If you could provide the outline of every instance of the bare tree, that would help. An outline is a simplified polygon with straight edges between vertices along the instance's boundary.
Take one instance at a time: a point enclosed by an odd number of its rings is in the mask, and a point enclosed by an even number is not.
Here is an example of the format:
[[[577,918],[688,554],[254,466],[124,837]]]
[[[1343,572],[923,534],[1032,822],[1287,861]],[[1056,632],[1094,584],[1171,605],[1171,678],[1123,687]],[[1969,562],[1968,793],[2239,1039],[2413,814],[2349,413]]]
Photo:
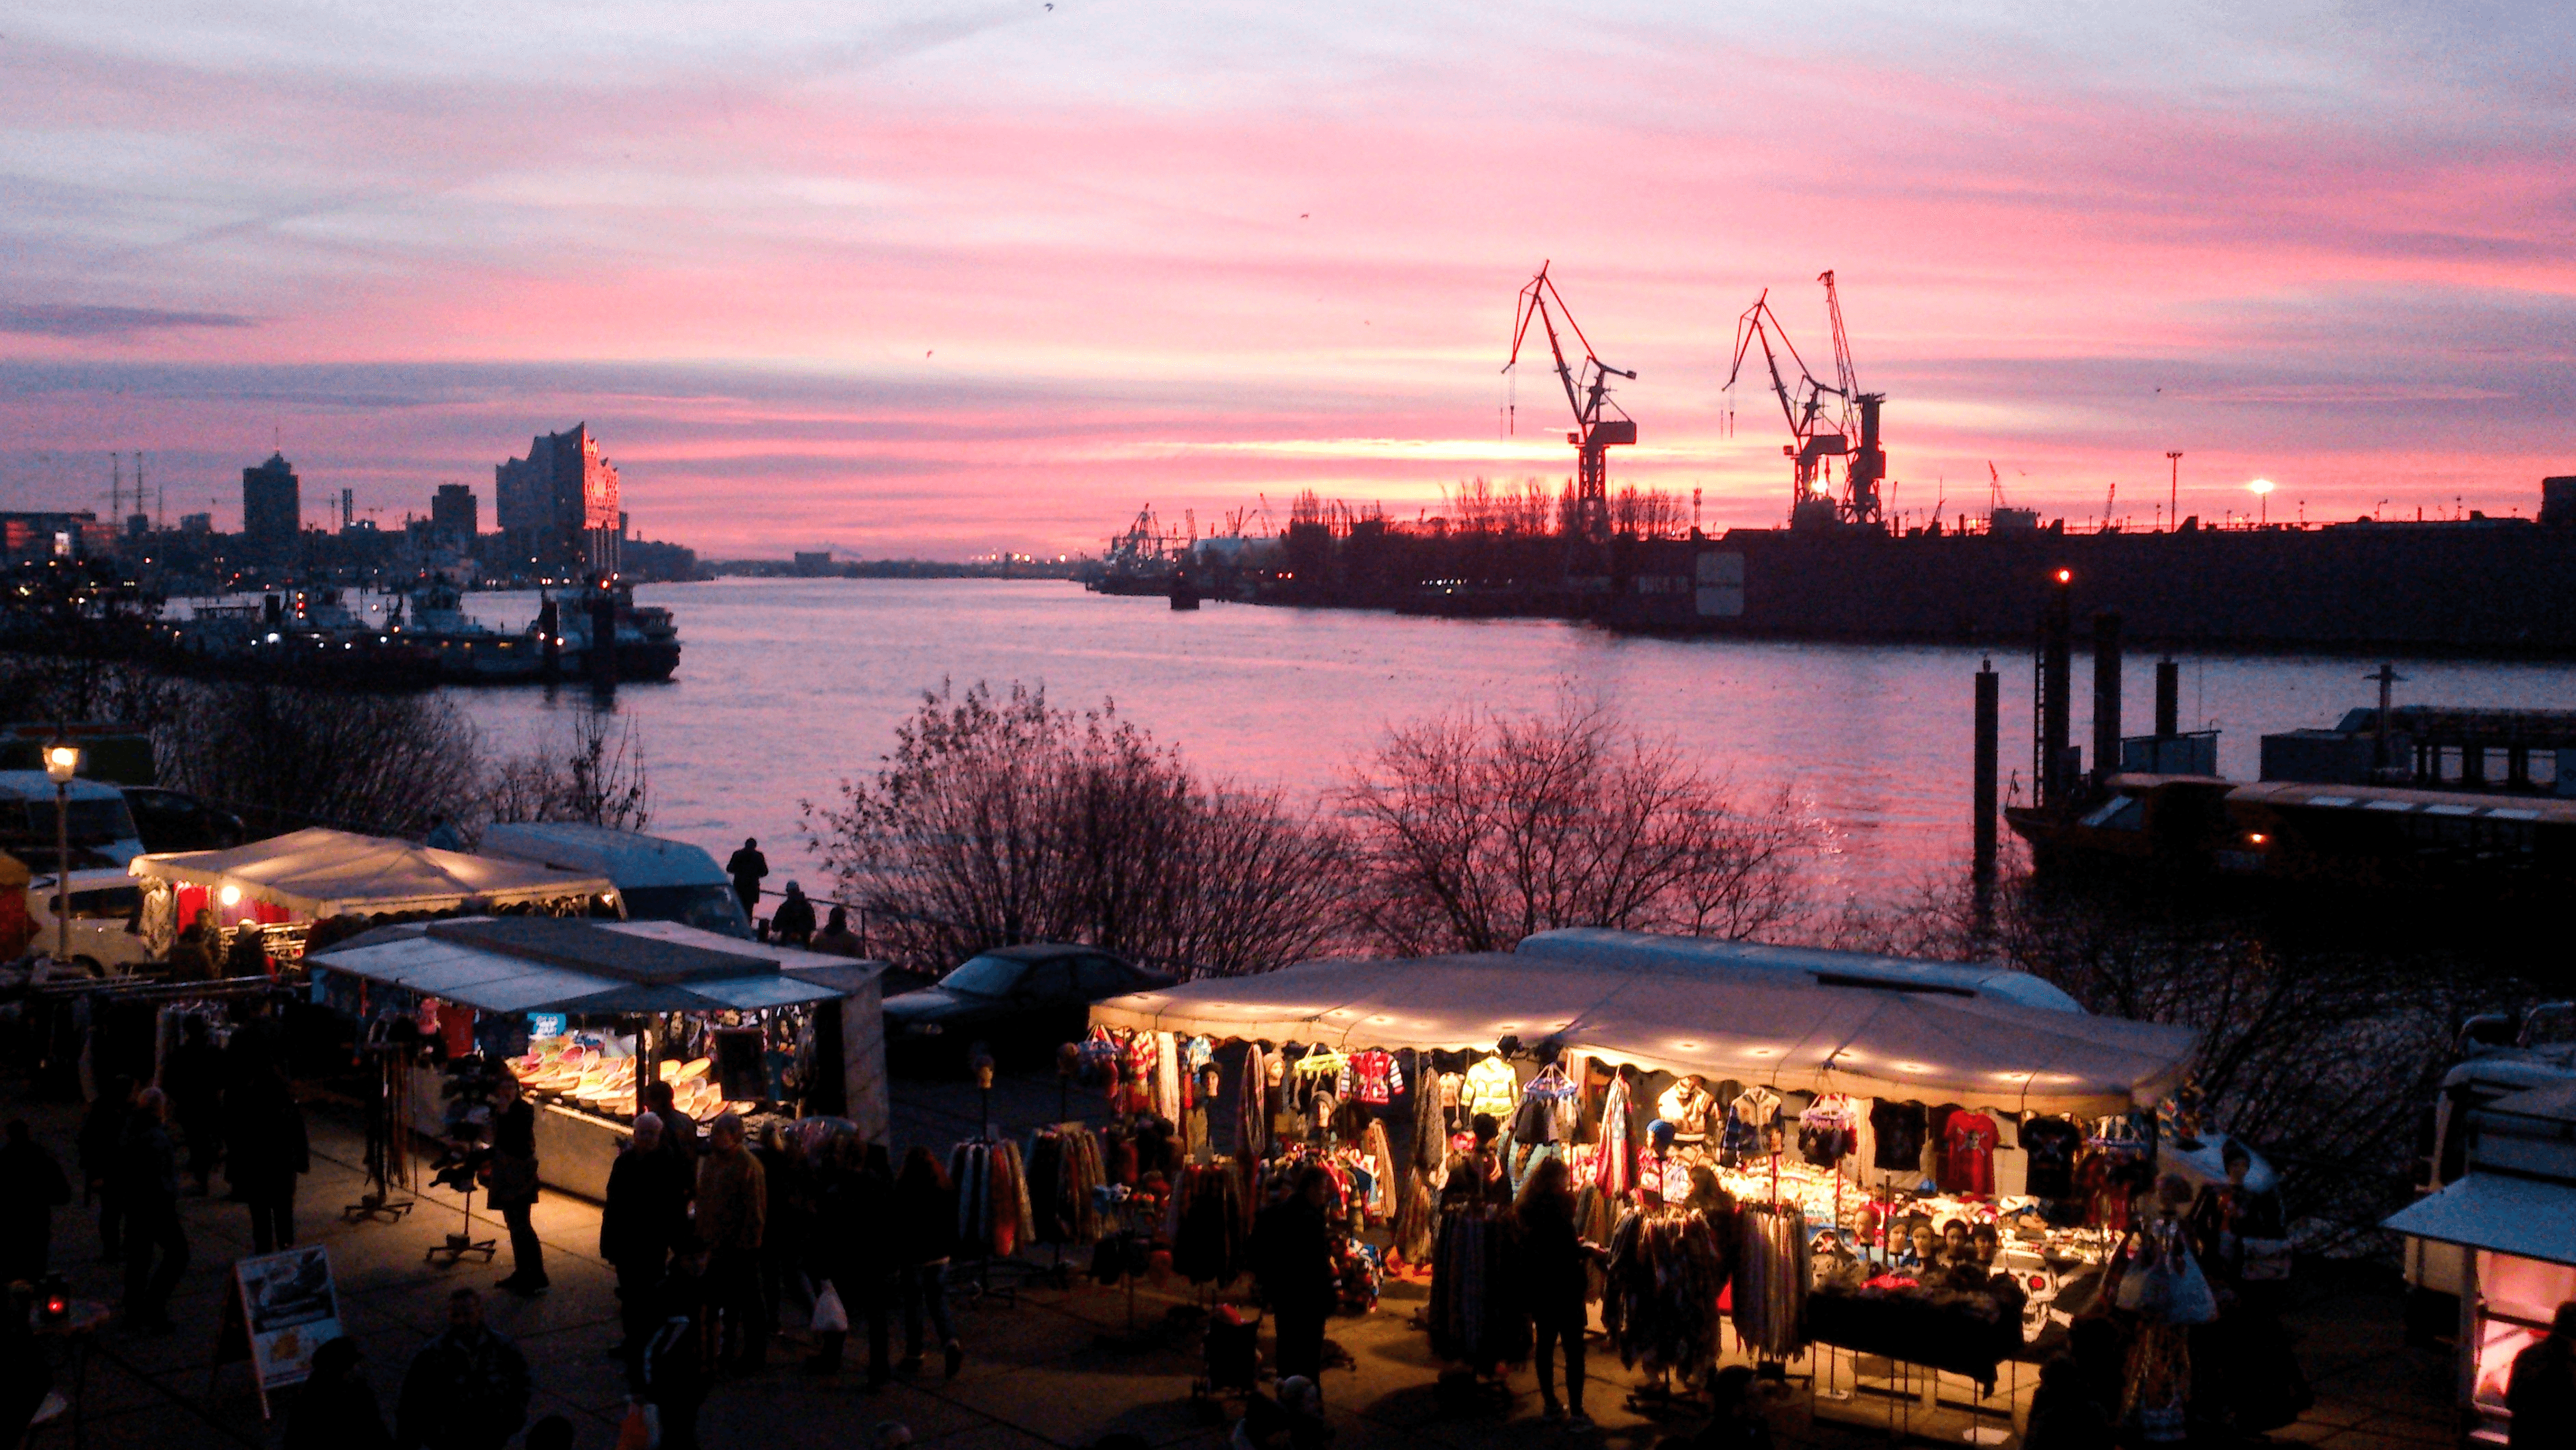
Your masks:
[[[1508,950],[1527,934],[1571,926],[1616,927],[1742,938],[1780,929],[1802,910],[1797,871],[1808,843],[1784,793],[1760,813],[1738,810],[1722,786],[1685,763],[1676,747],[1626,731],[1603,707],[1565,695],[1549,715],[1512,716],[1472,711],[1440,715],[1393,731],[1343,793],[1356,827],[1364,916],[1371,934],[1399,953]]]
[[[1344,844],[1329,823],[1291,808],[1278,792],[1229,793],[1200,780],[1175,750],[1160,745],[1107,703],[1080,716],[1050,708],[1042,691],[1015,684],[1001,698],[980,682],[962,693],[943,685],[897,730],[897,746],[873,781],[843,781],[837,803],[804,802],[808,832],[843,895],[869,912],[871,928],[902,959],[939,966],[995,945],[1047,940],[1088,942],[1190,974],[1266,970],[1312,954],[1332,938],[1341,919]]]
[[[568,739],[552,735],[535,753],[500,761],[491,770],[484,789],[484,814],[491,823],[547,821],[576,822],[632,831],[645,830],[651,818],[651,796],[643,748],[630,722],[620,722],[613,732],[608,711],[584,708],[573,717]]]
[[[474,726],[450,702],[433,695],[322,691],[280,685],[183,683],[177,687],[153,733],[161,780],[240,814],[256,836],[319,825],[385,835],[421,835],[436,816],[466,817],[476,800],[481,776]]]

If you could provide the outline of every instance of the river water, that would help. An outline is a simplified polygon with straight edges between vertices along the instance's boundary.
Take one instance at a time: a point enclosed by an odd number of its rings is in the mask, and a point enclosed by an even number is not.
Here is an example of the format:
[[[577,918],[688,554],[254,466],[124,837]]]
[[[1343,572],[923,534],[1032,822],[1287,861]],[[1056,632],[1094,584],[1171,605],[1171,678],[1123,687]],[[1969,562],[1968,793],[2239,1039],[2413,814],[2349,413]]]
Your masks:
[[[1671,741],[1750,804],[1785,787],[1820,848],[1813,881],[1822,897],[1881,907],[1909,900],[1918,884],[1965,870],[1970,809],[1974,648],[1637,639],[1552,620],[1468,621],[1212,603],[1195,613],[1171,611],[1162,600],[1095,596],[1064,582],[735,579],[640,588],[639,599],[673,609],[686,653],[672,682],[621,687],[613,704],[647,754],[655,831],[726,854],[746,836],[758,837],[776,872],[814,882],[798,802],[829,799],[839,781],[871,773],[923,691],[944,681],[1043,684],[1055,704],[1088,707],[1106,699],[1211,775],[1319,796],[1344,782],[1390,726],[1448,709],[1548,710],[1560,688],[1599,699],[1644,733]],[[2184,728],[2218,728],[2223,773],[2255,779],[2262,732],[2330,724],[2375,697],[2373,658],[2181,655]],[[2576,670],[2561,664],[2400,660],[2400,703],[2576,708]],[[562,736],[592,697],[578,686],[450,689],[499,750],[526,750]],[[2027,790],[2031,753],[2031,669],[2027,650],[2001,655],[2005,777]],[[2134,734],[2152,724],[2153,654],[2133,654],[2125,673],[2125,718]],[[475,616],[515,630],[536,613],[534,594],[469,594]],[[2077,659],[2073,740],[2089,742],[2090,668]]]

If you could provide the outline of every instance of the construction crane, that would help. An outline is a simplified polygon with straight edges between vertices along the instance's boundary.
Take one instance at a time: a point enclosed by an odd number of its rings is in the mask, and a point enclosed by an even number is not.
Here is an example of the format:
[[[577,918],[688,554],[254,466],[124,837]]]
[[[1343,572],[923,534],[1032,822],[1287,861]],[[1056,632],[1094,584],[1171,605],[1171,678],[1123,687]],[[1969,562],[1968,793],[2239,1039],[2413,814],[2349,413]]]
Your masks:
[[[1609,524],[1606,485],[1606,447],[1637,443],[1636,424],[1609,399],[1608,377],[1635,380],[1637,373],[1608,367],[1597,357],[1548,275],[1548,262],[1519,293],[1511,356],[1504,372],[1514,369],[1531,323],[1535,319],[1545,332],[1555,367],[1577,425],[1566,440],[1577,447],[1579,464],[1575,527],[1583,541],[1598,544],[1608,542]],[[1559,318],[1581,346],[1583,357],[1579,368],[1569,362],[1556,325]]]
[[[1882,521],[1879,487],[1885,476],[1885,456],[1879,442],[1879,414],[1884,395],[1859,391],[1832,270],[1818,277],[1825,289],[1834,355],[1835,383],[1828,385],[1812,375],[1768,301],[1767,288],[1740,318],[1734,361],[1726,387],[1733,388],[1754,343],[1759,342],[1773,391],[1780,404],[1793,441],[1782,448],[1793,461],[1792,527],[1879,526]],[[1835,500],[1824,472],[1827,459],[1845,461],[1844,496]],[[1784,353],[1798,375],[1794,386],[1785,378],[1780,361]]]

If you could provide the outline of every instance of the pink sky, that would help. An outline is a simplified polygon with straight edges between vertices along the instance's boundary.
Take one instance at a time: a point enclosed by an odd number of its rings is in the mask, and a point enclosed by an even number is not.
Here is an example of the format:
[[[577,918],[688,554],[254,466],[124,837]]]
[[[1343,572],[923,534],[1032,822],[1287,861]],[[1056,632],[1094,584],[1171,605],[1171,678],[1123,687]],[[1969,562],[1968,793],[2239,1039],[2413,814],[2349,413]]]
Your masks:
[[[2116,483],[2118,512],[2146,524],[2166,494],[2165,449],[2184,449],[2182,508],[2212,518],[2252,508],[2248,479],[2274,478],[2273,517],[2536,506],[2541,475],[2576,471],[2569,31],[2545,4],[2450,7],[2439,17],[2301,3],[2070,19],[2066,7],[1930,6],[1765,6],[1153,7],[1073,1],[891,8],[815,4],[375,7],[105,0],[15,17],[0,44],[0,508],[104,506],[108,450],[143,450],[172,507],[238,518],[238,469],[282,441],[315,513],[344,485],[388,523],[452,479],[477,486],[533,433],[590,421],[618,462],[639,531],[727,555],[827,546],[868,555],[1089,548],[1148,500],[1173,522],[1313,489],[1410,513],[1465,476],[1562,478],[1572,466],[1551,378],[1524,367],[1516,437],[1498,427],[1514,292],[1543,258],[1623,385],[1642,443],[1613,456],[1613,480],[1704,492],[1710,525],[1775,523],[1788,490],[1777,408],[1751,385],[1723,394],[1736,316],[1765,286],[1811,363],[1828,358],[1817,271],[1837,270],[1862,385],[1884,393],[1897,510],[1984,508],[1989,459],[2014,500],[2088,522]]]

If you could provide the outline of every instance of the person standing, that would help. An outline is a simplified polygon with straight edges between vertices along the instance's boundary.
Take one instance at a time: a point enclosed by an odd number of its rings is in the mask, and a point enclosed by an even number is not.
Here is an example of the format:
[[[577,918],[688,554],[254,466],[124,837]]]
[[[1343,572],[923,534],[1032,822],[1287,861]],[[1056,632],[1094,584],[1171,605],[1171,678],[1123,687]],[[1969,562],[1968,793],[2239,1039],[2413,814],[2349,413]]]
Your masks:
[[[850,958],[859,958],[864,954],[860,938],[849,929],[847,909],[836,904],[830,910],[826,918],[824,929],[813,938],[809,949],[822,953]]]
[[[1277,1377],[1303,1376],[1320,1385],[1325,1321],[1339,1294],[1326,1217],[1332,1182],[1322,1167],[1310,1164],[1300,1172],[1293,1193],[1261,1210],[1253,1232],[1250,1255],[1260,1290],[1274,1322]]]
[[[2506,1406],[2511,1415],[2508,1450],[2562,1450],[2576,1443],[2576,1300],[2557,1306],[2549,1335],[2521,1351],[2514,1359],[2508,1380]]]
[[[951,1322],[946,1301],[945,1272],[957,1240],[957,1200],[948,1177],[928,1148],[915,1145],[908,1152],[893,1194],[896,1288],[904,1316],[906,1351],[901,1372],[915,1374],[923,1362],[923,1320],[926,1315],[942,1341],[945,1377],[953,1379],[962,1367],[962,1349]]]
[[[288,1426],[281,1442],[281,1450],[390,1450],[392,1443],[374,1393],[363,1372],[360,1345],[345,1334],[320,1345],[312,1355],[309,1378],[296,1390]]]
[[[70,1185],[54,1155],[33,1140],[27,1122],[13,1119],[6,1124],[6,1146],[0,1146],[0,1284],[17,1281],[41,1282],[49,1267],[52,1210],[70,1202]]]
[[[206,1019],[192,1014],[184,1019],[181,1044],[174,1048],[160,1078],[188,1153],[187,1170],[198,1196],[208,1195],[212,1170],[222,1150],[224,1065],[220,1051],[210,1042]]]
[[[760,1332],[764,1345],[786,1321],[794,1299],[806,1292],[801,1282],[818,1203],[816,1177],[803,1149],[787,1141],[775,1123],[764,1129],[759,1147],[753,1151],[763,1170],[765,1209],[758,1267],[762,1309]],[[810,1299],[804,1311],[810,1322]]]
[[[541,1243],[533,1228],[531,1214],[539,1195],[534,1109],[524,1097],[515,1075],[503,1069],[495,1086],[491,1112],[492,1156],[488,1167],[487,1198],[490,1207],[501,1215],[510,1235],[514,1269],[495,1286],[526,1298],[549,1289]]]
[[[481,1295],[471,1288],[459,1288],[449,1297],[448,1328],[422,1348],[408,1369],[397,1405],[395,1440],[402,1450],[498,1450],[524,1425],[531,1389],[526,1359],[507,1338],[484,1326]]]
[[[1585,1383],[1584,1338],[1587,1326],[1586,1268],[1607,1254],[1580,1238],[1563,1158],[1549,1156],[1530,1170],[1515,1206],[1519,1268],[1524,1275],[1535,1332],[1535,1364],[1545,1420],[1563,1419],[1571,1432],[1586,1433],[1593,1427],[1582,1406]],[[1570,1416],[1557,1400],[1554,1371],[1554,1347],[1562,1344]]]
[[[747,916],[757,919],[757,906],[761,882],[770,871],[764,856],[758,849],[756,838],[746,838],[742,848],[731,855],[725,868],[731,879],[737,896]]]
[[[819,1333],[816,1352],[806,1368],[817,1374],[837,1373],[847,1336],[864,1316],[869,1334],[868,1388],[881,1389],[889,1379],[890,1309],[894,1263],[887,1244],[892,1231],[892,1181],[881,1146],[846,1138],[833,1141],[821,1177],[812,1256],[816,1276],[829,1283],[843,1305],[851,1330]]]
[[[295,1245],[294,1202],[298,1177],[311,1169],[306,1122],[286,1080],[273,1066],[264,1066],[250,1079],[231,1090],[242,1099],[242,1110],[235,1115],[236,1133],[225,1171],[234,1196],[249,1207],[254,1253],[263,1255]]]
[[[600,1253],[615,1269],[623,1340],[611,1353],[624,1360],[639,1354],[651,1335],[655,1295],[664,1276],[670,1248],[687,1229],[687,1200],[681,1163],[661,1148],[662,1122],[649,1111],[636,1119],[631,1139],[612,1166],[607,1184],[600,1236]]]
[[[787,885],[781,904],[775,909],[771,923],[773,940],[802,948],[811,942],[815,929],[815,914],[812,902],[802,892],[800,883],[791,880]]]
[[[714,1308],[721,1315],[723,1359],[740,1368],[754,1372],[765,1364],[766,1344],[759,1289],[759,1257],[767,1210],[765,1174],[759,1161],[745,1146],[741,1118],[729,1111],[719,1115],[709,1128],[710,1148],[698,1166],[693,1231],[709,1248],[708,1280]]]
[[[100,1262],[116,1262],[122,1260],[123,1199],[120,1166],[123,1135],[132,1111],[137,1088],[133,1078],[120,1074],[110,1078],[105,1089],[89,1107],[78,1136],[77,1157],[83,1180],[85,1199],[95,1199],[102,1247]]]
[[[697,1450],[696,1421],[707,1390],[708,1319],[711,1312],[707,1246],[693,1234],[684,1234],[674,1243],[671,1267],[654,1295],[654,1330],[637,1358],[642,1397],[656,1408],[660,1423],[660,1450]]]
[[[159,1088],[143,1090],[125,1127],[119,1155],[119,1182],[126,1218],[125,1316],[129,1327],[147,1331],[165,1331],[173,1327],[166,1315],[167,1302],[189,1263],[189,1247],[178,1209],[179,1169],[175,1147],[166,1126],[167,1098]]]

